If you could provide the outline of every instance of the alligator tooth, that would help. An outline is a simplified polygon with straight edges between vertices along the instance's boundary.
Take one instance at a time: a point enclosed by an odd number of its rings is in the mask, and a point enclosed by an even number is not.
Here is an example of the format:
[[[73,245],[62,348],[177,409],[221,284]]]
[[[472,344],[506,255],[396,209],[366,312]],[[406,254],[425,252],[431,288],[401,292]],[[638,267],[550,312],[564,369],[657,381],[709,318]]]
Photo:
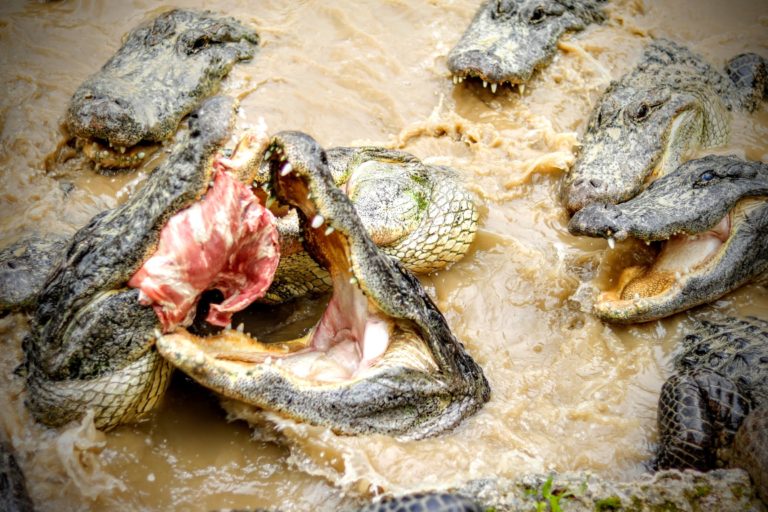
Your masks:
[[[520,83],[518,87],[520,95],[523,95],[525,89],[525,85]]]
[[[265,207],[267,208],[271,208],[271,207],[275,202],[275,198],[274,198],[270,196],[266,201],[265,203]]]
[[[286,176],[292,172],[293,168],[291,164],[290,163],[286,163],[283,167],[279,174],[282,176]]]
[[[272,154],[271,150],[267,150],[264,154],[264,161],[268,161]]]
[[[459,77],[458,79],[459,83],[462,83],[464,81],[465,77],[461,76],[463,77]]]
[[[272,358],[271,356],[267,356],[264,361],[264,364],[267,365],[271,365],[272,363]]]
[[[491,86],[491,92],[495,94],[497,89],[497,85],[496,83],[492,83]]]
[[[484,80],[483,81],[483,87],[486,88],[487,88],[488,82]]]
[[[454,84],[458,84],[459,82],[458,83],[458,78],[455,74],[453,77],[453,82]]]
[[[355,278],[354,276],[349,279],[349,283],[354,285],[357,284],[358,281],[356,277]]]
[[[325,231],[325,235],[327,236],[333,233],[335,229],[331,226],[329,226]]]
[[[244,331],[244,325],[245,324],[241,323],[237,326],[237,329],[236,329],[239,333],[243,333]]]
[[[124,146],[120,146],[119,149],[120,153],[123,154],[125,153],[126,149]]]
[[[323,216],[318,214],[319,215],[315,215],[311,222],[311,227],[316,229],[320,227],[324,223],[325,219],[324,220]]]
[[[137,155],[137,156],[139,159],[143,159],[146,156],[144,152],[139,152]]]
[[[609,249],[614,249],[615,247],[615,239],[612,237],[610,237],[606,240],[608,241],[608,246],[611,248]]]
[[[109,156],[109,152],[106,150],[104,150],[101,152],[101,156],[105,158]]]
[[[162,334],[160,330],[156,328],[153,333],[155,338],[156,339],[162,336]]]

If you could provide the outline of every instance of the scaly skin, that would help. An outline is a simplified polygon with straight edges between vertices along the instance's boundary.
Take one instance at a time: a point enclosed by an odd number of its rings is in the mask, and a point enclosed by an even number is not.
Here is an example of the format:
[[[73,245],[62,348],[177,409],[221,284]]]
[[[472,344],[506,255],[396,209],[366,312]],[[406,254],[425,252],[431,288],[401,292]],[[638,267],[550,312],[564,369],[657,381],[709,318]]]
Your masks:
[[[580,154],[562,183],[562,196],[567,209],[572,213],[593,202],[619,203],[634,197],[649,180],[665,175],[678,167],[690,149],[720,146],[728,141],[730,127],[730,110],[754,110],[765,95],[765,85],[768,80],[765,59],[755,54],[743,54],[732,59],[727,66],[727,75],[716,70],[701,58],[684,47],[666,40],[657,40],[648,46],[639,64],[628,74],[611,84],[594,109],[581,145]]]
[[[654,182],[643,192],[631,200],[617,205],[591,204],[578,212],[570,221],[569,230],[572,234],[622,240],[630,236],[649,242],[674,238],[678,243],[687,236],[700,237],[716,226],[727,216],[729,227],[727,239],[712,257],[677,275],[672,271],[662,272],[649,269],[626,285],[617,299],[606,293],[594,304],[593,313],[607,322],[632,323],[658,319],[713,300],[765,274],[768,269],[768,173],[768,165],[760,162],[747,162],[731,156],[708,156],[684,164],[674,172]]]
[[[190,133],[178,141],[166,162],[153,172],[142,189],[121,206],[98,215],[69,241],[63,258],[46,279],[32,319],[31,331],[24,342],[28,387],[27,404],[35,418],[49,425],[58,426],[80,417],[90,408],[95,409],[95,426],[105,429],[140,418],[154,407],[167,386],[170,367],[159,356],[153,346],[160,323],[152,307],[139,305],[138,290],[127,288],[128,279],[138,270],[157,244],[160,231],[171,216],[199,199],[209,186],[213,154],[229,137],[233,125],[235,102],[225,96],[208,99],[190,118]]]
[[[126,150],[140,143],[157,143],[169,139],[175,132],[182,118],[218,89],[221,81],[238,61],[251,58],[259,39],[256,32],[232,18],[215,16],[211,13],[185,10],[171,10],[134,29],[126,36],[122,46],[99,71],[87,79],[74,93],[65,116],[65,125],[70,134],[85,141],[84,152],[98,165],[108,168],[137,167],[151,153],[150,147],[140,146]]]
[[[361,508],[356,512],[483,512],[487,510],[468,498],[455,494],[444,492],[425,492],[395,497],[385,498],[378,502]]]
[[[316,349],[314,334],[322,328],[317,326],[306,339],[263,345],[236,331],[226,332],[216,340],[199,338],[185,333],[162,336],[157,343],[158,350],[177,367],[205,386],[232,398],[315,424],[326,425],[341,433],[384,433],[408,439],[435,435],[454,427],[488,400],[490,391],[482,371],[452,334],[444,319],[416,279],[395,260],[383,255],[369,238],[350,200],[335,184],[329,168],[327,155],[310,136],[296,132],[282,132],[274,137],[265,155],[270,167],[272,189],[279,201],[297,209],[305,248],[311,257],[327,269],[334,284],[334,296],[319,325],[334,326],[333,332],[354,332],[357,328],[354,319],[359,315],[370,315],[393,326],[390,345],[367,369],[339,381],[318,381],[295,374],[290,358]],[[232,355],[222,354],[226,346],[233,346]]]
[[[657,463],[660,468],[670,468],[708,470],[723,464],[747,469],[764,501],[768,501],[768,446],[766,442],[768,418],[768,321],[751,317],[746,319],[723,318],[713,322],[701,320],[692,333],[685,338],[675,362],[676,374],[664,384],[659,401],[658,416],[660,439]]]
[[[591,23],[602,22],[604,18],[603,8],[604,0],[488,0],[481,6],[467,29],[448,57],[448,66],[456,83],[473,76],[482,80],[485,86],[490,83],[494,93],[498,84],[526,84],[534,72],[549,62],[555,53],[557,42],[563,34],[582,30]]]
[[[0,311],[12,311],[33,308],[51,269],[58,264],[67,246],[67,240],[63,238],[53,237],[49,240],[35,236],[22,240],[0,251]]]
[[[464,188],[456,172],[448,167],[426,165],[409,153],[375,147],[337,147],[327,151],[329,166],[335,183],[345,191],[352,202],[369,236],[383,252],[397,258],[407,270],[419,274],[438,271],[463,258],[476,234],[478,215],[472,195]],[[280,302],[308,293],[322,293],[331,289],[329,274],[316,264],[303,250],[299,242],[300,232],[297,219],[294,215],[279,224],[283,249],[281,263],[267,299],[274,302]],[[268,177],[266,165],[262,165],[259,180],[263,183]]]

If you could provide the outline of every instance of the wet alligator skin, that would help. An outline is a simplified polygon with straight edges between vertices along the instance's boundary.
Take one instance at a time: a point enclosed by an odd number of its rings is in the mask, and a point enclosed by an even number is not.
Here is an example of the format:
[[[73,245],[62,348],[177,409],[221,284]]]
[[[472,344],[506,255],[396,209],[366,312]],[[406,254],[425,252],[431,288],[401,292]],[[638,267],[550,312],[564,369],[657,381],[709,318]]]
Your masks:
[[[606,321],[627,323],[657,319],[714,300],[748,282],[760,278],[768,271],[768,200],[768,163],[745,161],[733,156],[713,155],[687,162],[675,171],[653,182],[647,189],[631,200],[617,205],[593,203],[576,213],[569,223],[569,230],[572,234],[611,238],[621,240],[631,236],[646,241],[665,240],[678,233],[697,234],[711,229],[732,211],[737,213],[730,214],[731,234],[724,248],[707,264],[706,269],[677,283],[679,287],[674,294],[638,298],[629,305],[619,306],[611,301],[595,304],[594,313]],[[742,201],[752,201],[746,206],[740,206]]]
[[[28,309],[33,308],[40,293],[45,283],[49,270],[56,266],[66,247],[67,239],[55,237],[48,239],[35,236],[20,241],[0,251],[0,311],[8,311]]]
[[[692,333],[683,340],[681,350],[675,361],[676,374],[664,384],[659,401],[658,418],[660,441],[656,464],[661,468],[689,468],[705,470],[724,464],[747,469],[763,499],[768,501],[768,446],[765,427],[768,422],[768,320],[750,317],[745,319],[723,318],[713,321],[699,320]],[[734,435],[738,441],[734,448]]]
[[[485,509],[470,499],[460,495],[454,494],[437,492],[429,493],[425,492],[391,498],[386,498],[377,503],[366,506],[356,512],[483,512]]]
[[[743,54],[735,57],[726,65],[726,73],[719,72],[697,55],[681,45],[667,40],[656,40],[647,47],[640,62],[633,70],[617,81],[612,82],[593,110],[576,161],[563,181],[561,194],[567,209],[572,213],[592,202],[617,203],[628,200],[639,192],[650,175],[663,176],[679,166],[688,148],[707,148],[724,144],[728,139],[730,128],[730,110],[754,111],[764,97],[768,76],[765,58],[755,54]]]
[[[172,215],[198,199],[209,186],[213,153],[229,137],[234,118],[235,101],[225,97],[215,97],[206,101],[190,118],[190,132],[177,142],[166,162],[153,172],[142,189],[121,206],[98,215],[69,241],[63,257],[47,278],[32,318],[31,330],[23,344],[28,387],[27,406],[38,421],[56,426],[78,418],[89,408],[96,409],[95,422],[98,428],[108,428],[139,418],[155,406],[167,385],[170,368],[152,347],[160,324],[153,308],[139,305],[138,290],[127,288],[126,283],[151,253],[158,240],[160,230]]]
[[[175,366],[203,385],[228,397],[310,423],[331,427],[337,432],[347,434],[382,433],[410,440],[437,435],[456,426],[465,418],[475,413],[490,397],[490,389],[482,370],[453,335],[443,316],[426,293],[418,280],[393,258],[383,255],[368,236],[349,198],[336,186],[328,166],[328,155],[310,136],[299,132],[282,132],[274,136],[266,154],[270,164],[273,191],[279,202],[297,208],[305,248],[312,258],[328,270],[334,281],[334,294],[348,295],[356,288],[366,296],[369,306],[410,332],[415,332],[428,351],[437,369],[427,370],[411,368],[387,359],[388,351],[370,374],[362,378],[313,386],[270,361],[251,365],[248,369],[234,368],[226,359],[220,360],[197,347],[205,341],[191,341],[181,336],[164,336],[157,341],[158,350]],[[417,343],[409,338],[396,354],[401,358],[420,357]]]
[[[448,67],[456,78],[475,77],[492,84],[523,84],[529,81],[533,73],[550,61],[556,51],[556,43],[564,33],[582,30],[591,23],[602,22],[605,17],[603,12],[604,0],[573,1],[569,0],[491,0],[483,3],[469,26],[448,57]]]
[[[87,79],[74,93],[65,115],[65,125],[70,134],[82,139],[95,140],[104,144],[94,148],[89,145],[86,150],[96,164],[105,167],[136,167],[148,153],[142,149],[125,152],[110,149],[106,146],[131,147],[141,142],[159,142],[169,139],[175,132],[182,118],[218,89],[221,81],[237,62],[252,57],[259,40],[257,33],[233,18],[216,16],[211,13],[186,10],[171,10],[130,31],[120,49],[99,71]]]

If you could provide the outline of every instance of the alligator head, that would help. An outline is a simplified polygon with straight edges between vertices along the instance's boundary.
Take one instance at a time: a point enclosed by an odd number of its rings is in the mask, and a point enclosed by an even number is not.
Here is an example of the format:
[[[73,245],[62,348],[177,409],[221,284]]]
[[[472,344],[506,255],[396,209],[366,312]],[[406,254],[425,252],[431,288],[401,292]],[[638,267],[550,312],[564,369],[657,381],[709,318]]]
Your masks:
[[[594,108],[576,160],[562,184],[562,196],[568,211],[575,212],[591,202],[618,203],[632,198],[649,182],[677,168],[691,148],[711,147],[725,143],[729,135],[730,111],[739,95],[733,82],[687,49],[670,41],[660,40],[649,45],[637,67],[618,81],[612,83]]]
[[[181,330],[158,339],[157,348],[166,359],[205,386],[223,395],[302,420],[331,427],[341,433],[383,433],[411,439],[434,435],[453,427],[489,399],[489,386],[481,370],[451,332],[445,320],[416,279],[394,259],[382,253],[370,239],[349,199],[333,182],[326,152],[309,136],[296,132],[282,132],[274,137],[264,156],[269,165],[272,189],[278,202],[297,209],[306,251],[329,272],[333,287],[332,298],[318,323],[303,338],[264,344],[237,330],[228,329],[205,339]]]
[[[628,323],[654,320],[716,299],[768,270],[768,164],[757,162],[747,162],[732,156],[707,156],[684,164],[672,173],[653,182],[647,189],[631,200],[617,205],[592,203],[576,213],[570,221],[569,230],[572,234],[607,238],[610,243],[632,237],[651,243],[659,241],[658,256],[649,267],[632,266],[623,270],[616,289],[602,293],[594,307],[595,314],[606,321]]]
[[[601,6],[604,2],[600,0],[581,1],[563,0],[489,0],[482,5],[464,34],[448,56],[448,65],[456,83],[472,76],[478,78],[486,85],[490,83],[494,93],[498,85],[508,82],[513,85],[527,83],[536,69],[546,64],[555,53],[557,41],[565,32],[582,30],[590,23],[602,21],[604,17]]]
[[[137,167],[150,153],[154,144],[170,138],[175,132],[182,118],[194,109],[202,100],[216,91],[221,81],[238,61],[252,57],[259,39],[256,33],[232,18],[217,17],[208,12],[173,10],[164,13],[131,31],[125,38],[122,46],[99,71],[87,79],[74,93],[65,116],[65,124],[69,133],[79,139],[85,154],[98,166],[109,168]]]

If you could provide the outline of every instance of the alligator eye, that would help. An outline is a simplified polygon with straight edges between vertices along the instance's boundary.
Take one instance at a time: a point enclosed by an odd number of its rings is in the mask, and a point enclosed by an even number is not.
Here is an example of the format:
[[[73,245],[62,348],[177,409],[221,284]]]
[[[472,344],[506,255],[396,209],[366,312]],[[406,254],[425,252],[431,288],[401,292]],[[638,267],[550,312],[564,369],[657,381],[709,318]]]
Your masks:
[[[534,9],[530,17],[530,22],[534,23],[538,23],[542,21],[546,17],[546,13],[543,7],[539,6]]]
[[[633,115],[634,120],[639,122],[647,118],[650,112],[649,106],[645,103],[641,103],[637,108]]]
[[[714,173],[711,171],[706,171],[700,175],[698,180],[698,184],[703,185],[704,185],[711,181],[716,177]]]

